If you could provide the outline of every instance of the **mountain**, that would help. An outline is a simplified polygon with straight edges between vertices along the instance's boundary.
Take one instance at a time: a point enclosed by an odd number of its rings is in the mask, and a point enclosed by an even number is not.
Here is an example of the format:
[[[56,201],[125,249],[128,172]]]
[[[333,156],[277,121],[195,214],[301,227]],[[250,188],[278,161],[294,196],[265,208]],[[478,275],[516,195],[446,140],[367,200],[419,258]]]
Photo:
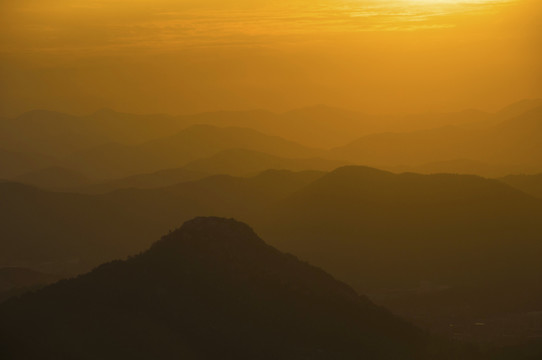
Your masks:
[[[84,173],[94,174],[107,178],[121,177],[179,167],[197,159],[214,155],[221,151],[236,148],[258,151],[281,157],[294,158],[314,157],[319,155],[322,151],[305,147],[278,137],[266,135],[251,129],[229,127],[223,128],[206,125],[195,125],[183,130],[177,134],[157,140],[134,146],[128,146],[117,144],[110,144],[74,154],[65,160],[66,166],[79,170]]]
[[[436,113],[401,115],[373,115],[322,105],[317,105],[293,110],[279,114],[260,110],[233,112],[215,112],[184,116],[179,118],[183,123],[206,124],[217,126],[230,126],[254,129],[265,133],[274,135],[312,147],[321,148],[328,148],[340,146],[353,141],[361,136],[384,131],[413,131],[451,125],[472,126],[483,124],[494,115],[474,110],[470,110],[453,113]]]
[[[499,165],[466,159],[453,159],[455,160],[433,162],[414,166],[390,166],[385,169],[396,173],[401,172],[412,172],[424,174],[434,174],[441,173],[458,174],[477,175],[485,177],[494,178],[508,175],[511,172],[516,172],[521,171],[521,166],[515,166],[507,164],[501,164]]]
[[[29,291],[35,290],[60,280],[61,279],[57,276],[46,274],[29,269],[19,268],[0,268],[0,303],[11,297],[20,295]]]
[[[87,177],[73,170],[60,167],[49,167],[26,173],[16,177],[12,178],[13,181],[46,189],[55,190],[66,190],[80,188],[89,185],[92,181]]]
[[[510,167],[509,171],[539,172],[542,168],[542,147],[539,140],[542,136],[542,107],[538,107],[511,119],[504,120],[485,128],[475,129],[452,126],[407,133],[384,133],[365,136],[345,146],[333,149],[328,153],[328,157],[379,167],[408,166],[417,166],[421,164],[443,162],[459,159],[468,159],[472,161]]]
[[[126,189],[100,195],[51,192],[16,183],[0,183],[0,226],[2,230],[0,241],[0,267],[27,267],[51,273],[62,274],[80,273],[100,263],[143,250],[159,235],[179,225],[179,222],[200,215],[228,216],[246,219],[254,213],[269,206],[278,199],[282,199],[323,175],[321,172],[309,172],[268,171],[248,179],[228,176],[216,176],[157,189]]]
[[[542,255],[542,201],[529,196],[498,181],[473,176],[441,174],[437,175],[395,174],[365,167],[344,167],[327,174],[280,201],[259,222],[254,222],[271,244],[304,258],[380,301],[384,299],[393,311],[433,330],[450,334],[449,325],[461,320],[474,324],[487,315],[504,317],[515,312],[523,314],[542,310],[542,303],[532,309],[531,303],[520,298],[513,298],[508,308],[504,305],[491,314],[465,309],[484,309],[498,303],[492,296],[477,296],[484,293],[484,288],[499,289],[486,294],[502,292],[499,298],[508,299],[507,291],[515,284],[532,299],[542,293],[539,283],[542,266],[539,260]],[[416,293],[444,294],[432,297],[431,307],[413,300]],[[445,296],[466,287],[470,293],[462,297],[465,301],[454,302]],[[500,326],[490,337],[494,341],[504,341],[502,335],[507,327]],[[526,321],[522,321],[521,329],[533,336],[539,333]]]
[[[131,188],[138,189],[148,189],[166,187],[186,182],[195,181],[210,176],[210,174],[202,172],[189,170],[183,167],[184,168],[166,169],[155,172],[135,175],[107,181],[100,182],[77,189],[78,192],[89,193],[93,193],[97,194],[110,192],[121,189],[127,189]]]
[[[93,131],[76,117],[66,114],[50,111],[36,110],[23,114],[15,119],[6,119],[0,122],[0,146],[13,151],[38,154],[42,154],[53,157],[63,156],[72,152],[96,145],[107,141],[105,137]]]
[[[502,276],[506,278],[517,276],[536,277],[535,269],[541,270],[537,257],[541,254],[542,202],[495,180],[465,175],[440,175],[395,174],[365,167],[352,166],[338,169],[316,180],[277,204],[275,210],[266,217],[272,221],[267,225],[265,234],[271,239],[270,233],[275,233],[280,241],[277,245],[328,269],[360,288],[391,286],[415,286],[422,280],[448,285],[470,283]],[[391,269],[402,269],[399,274]]]
[[[116,142],[124,144],[134,144],[141,143],[166,136],[185,127],[179,120],[162,115],[136,115],[119,113],[111,110],[101,110],[87,116],[75,116],[52,111],[35,110],[23,114],[16,118],[0,120],[0,147],[14,151],[43,154],[53,157],[62,157],[72,153],[112,142]]]
[[[525,99],[509,105],[502,109],[496,113],[496,117],[503,120],[512,119],[526,113],[536,109],[542,106],[542,99],[538,99]]]
[[[230,149],[221,152],[210,157],[196,160],[187,164],[184,169],[212,174],[227,174],[237,176],[244,176],[259,173],[268,169],[298,171],[312,170],[323,171],[331,171],[346,164],[343,162],[318,158],[307,158],[297,159],[285,158],[271,155],[260,152],[241,149]]]
[[[67,358],[72,359],[171,359],[175,358],[192,359],[417,359],[452,358],[437,348],[425,334],[375,305],[326,273],[266,244],[245,224],[221,218],[195,218],[156,242],[148,251],[124,261],[117,261],[102,265],[90,273],[8,302],[0,306],[0,333],[4,339],[3,350],[10,359],[36,358],[45,359]]]
[[[318,158],[293,159],[270,155],[262,152],[239,149],[229,149],[208,157],[195,160],[180,168],[163,170],[147,174],[141,174],[95,184],[77,190],[87,193],[106,193],[117,189],[132,188],[146,189],[170,186],[177,184],[201,179],[209,176],[223,174],[235,176],[253,176],[266,170],[315,171],[329,171],[346,164],[343,162]]]
[[[501,181],[513,187],[533,196],[537,197],[542,199],[542,174],[537,174],[535,175],[511,175],[498,179]]]

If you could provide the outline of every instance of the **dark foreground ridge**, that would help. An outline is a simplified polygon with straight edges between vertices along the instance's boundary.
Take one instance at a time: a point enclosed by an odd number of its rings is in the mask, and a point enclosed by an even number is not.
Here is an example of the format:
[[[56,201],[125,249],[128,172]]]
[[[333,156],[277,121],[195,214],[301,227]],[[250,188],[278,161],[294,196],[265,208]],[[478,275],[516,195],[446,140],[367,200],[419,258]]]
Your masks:
[[[2,359],[361,359],[407,359],[452,358],[437,355],[442,351],[425,334],[375,305],[323,271],[300,261],[267,245],[246,225],[233,220],[217,218],[196,218],[161,239],[148,251],[125,261],[117,261],[103,265],[91,272],[75,279],[62,281],[37,292],[13,299],[0,306],[0,330]]]

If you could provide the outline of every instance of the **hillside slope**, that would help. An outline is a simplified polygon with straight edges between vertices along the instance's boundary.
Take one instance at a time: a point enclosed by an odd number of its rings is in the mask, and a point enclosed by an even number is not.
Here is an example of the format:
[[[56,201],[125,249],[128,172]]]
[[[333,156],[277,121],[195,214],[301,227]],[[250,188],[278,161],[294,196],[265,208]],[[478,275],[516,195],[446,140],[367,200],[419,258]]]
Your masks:
[[[423,333],[356,294],[352,289],[320,270],[266,245],[247,225],[231,220],[216,218],[195,218],[154,244],[149,251],[125,261],[118,261],[103,265],[90,273],[55,285],[0,306],[0,333],[5,341],[2,349],[10,359],[36,358],[101,359],[335,359],[428,359],[441,353],[429,354],[430,340]]]

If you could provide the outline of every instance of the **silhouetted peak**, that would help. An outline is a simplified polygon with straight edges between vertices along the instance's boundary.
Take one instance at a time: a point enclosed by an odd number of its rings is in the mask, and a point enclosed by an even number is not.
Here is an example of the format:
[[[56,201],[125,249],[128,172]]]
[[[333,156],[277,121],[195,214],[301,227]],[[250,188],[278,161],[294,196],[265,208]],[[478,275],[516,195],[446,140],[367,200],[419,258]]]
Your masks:
[[[222,249],[222,250],[236,248],[243,251],[251,247],[266,245],[248,225],[233,219],[229,219],[216,217],[198,217],[184,223],[181,227],[165,236],[153,246],[154,250],[160,249],[193,248],[193,247],[201,249],[207,248]]]

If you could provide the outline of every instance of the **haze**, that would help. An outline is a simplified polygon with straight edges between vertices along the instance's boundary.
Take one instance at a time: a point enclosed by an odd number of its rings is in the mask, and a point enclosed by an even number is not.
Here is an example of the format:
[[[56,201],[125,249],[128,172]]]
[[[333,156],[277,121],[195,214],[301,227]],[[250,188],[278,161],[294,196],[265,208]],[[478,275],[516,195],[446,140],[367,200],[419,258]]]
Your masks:
[[[136,113],[191,113],[203,111],[259,108],[280,111],[319,103],[374,113],[394,113],[460,110],[470,108],[494,110],[517,100],[542,96],[541,77],[540,23],[539,16],[542,7],[538,1],[431,1],[427,0],[381,1],[354,0],[280,1],[174,1],[162,0],[118,1],[37,0],[5,1],[1,1],[1,113],[12,116],[37,108],[81,114],[104,108]]]
[[[5,360],[50,359],[91,360],[243,360],[527,360],[542,359],[542,4],[541,0],[0,0],[0,359]]]

